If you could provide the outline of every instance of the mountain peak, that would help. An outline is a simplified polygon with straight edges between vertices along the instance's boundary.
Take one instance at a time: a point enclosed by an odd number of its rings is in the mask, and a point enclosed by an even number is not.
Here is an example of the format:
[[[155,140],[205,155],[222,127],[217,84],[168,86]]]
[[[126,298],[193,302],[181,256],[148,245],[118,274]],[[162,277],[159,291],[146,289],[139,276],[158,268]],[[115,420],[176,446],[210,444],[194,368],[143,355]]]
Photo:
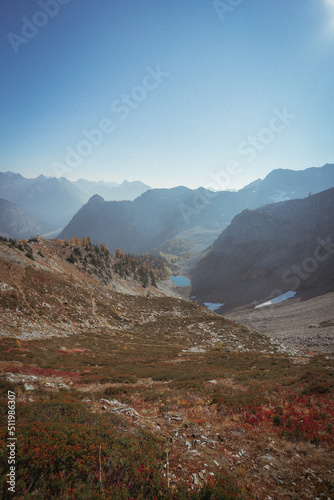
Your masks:
[[[100,203],[105,201],[104,198],[97,194],[94,195],[90,198],[88,202],[89,204],[93,204]]]

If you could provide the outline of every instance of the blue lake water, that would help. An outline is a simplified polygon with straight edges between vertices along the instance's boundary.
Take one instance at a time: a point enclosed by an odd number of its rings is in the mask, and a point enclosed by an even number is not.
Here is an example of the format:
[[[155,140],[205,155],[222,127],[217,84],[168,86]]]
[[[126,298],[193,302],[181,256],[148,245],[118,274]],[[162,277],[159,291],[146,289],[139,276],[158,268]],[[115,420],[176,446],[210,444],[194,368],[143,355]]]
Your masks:
[[[182,287],[188,286],[191,284],[189,279],[183,276],[171,276],[170,278],[177,286]]]

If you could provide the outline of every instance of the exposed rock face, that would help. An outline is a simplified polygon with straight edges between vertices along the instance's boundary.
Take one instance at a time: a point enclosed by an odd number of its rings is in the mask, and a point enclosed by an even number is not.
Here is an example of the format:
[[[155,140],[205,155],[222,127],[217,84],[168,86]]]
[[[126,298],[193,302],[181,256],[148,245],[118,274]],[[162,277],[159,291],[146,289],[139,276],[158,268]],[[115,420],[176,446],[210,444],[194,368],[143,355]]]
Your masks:
[[[192,294],[199,300],[225,303],[224,311],[250,303],[264,301],[292,290],[297,292],[297,296],[315,296],[333,290],[334,274],[334,246],[334,188],[301,200],[293,200],[265,206],[255,210],[247,210],[236,216],[230,225],[215,242],[207,255],[198,263],[193,271],[192,279],[193,289]]]

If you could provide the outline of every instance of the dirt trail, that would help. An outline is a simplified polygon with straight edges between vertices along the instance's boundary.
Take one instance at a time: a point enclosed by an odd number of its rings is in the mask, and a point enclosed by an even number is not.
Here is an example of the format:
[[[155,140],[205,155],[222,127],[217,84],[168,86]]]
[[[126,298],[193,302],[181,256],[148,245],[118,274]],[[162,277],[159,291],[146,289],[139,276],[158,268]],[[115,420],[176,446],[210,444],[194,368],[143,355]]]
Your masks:
[[[9,266],[9,272],[12,282],[18,291],[20,295],[22,300],[27,307],[33,314],[37,319],[50,327],[52,326],[46,319],[41,317],[29,303],[27,300],[24,290],[14,278],[11,268],[11,266]]]
[[[96,306],[95,299],[93,295],[92,291],[90,291],[90,295],[92,310],[92,315],[99,321],[102,326],[106,328],[110,328],[112,326],[106,322],[97,314],[96,310]]]

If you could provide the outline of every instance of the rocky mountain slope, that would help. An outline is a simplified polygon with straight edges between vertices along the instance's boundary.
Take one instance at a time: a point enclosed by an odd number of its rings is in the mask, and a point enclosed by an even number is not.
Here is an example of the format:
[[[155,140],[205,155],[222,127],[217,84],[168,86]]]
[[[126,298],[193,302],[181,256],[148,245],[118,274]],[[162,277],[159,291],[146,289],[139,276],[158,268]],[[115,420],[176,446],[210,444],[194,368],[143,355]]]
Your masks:
[[[298,297],[263,307],[255,307],[251,305],[240,307],[224,313],[224,316],[232,320],[240,322],[248,327],[266,335],[272,339],[276,339],[283,343],[290,349],[294,349],[315,352],[325,352],[332,356],[334,349],[334,292],[320,295],[302,300]]]
[[[333,252],[334,202],[334,188],[300,200],[292,200],[265,206],[255,210],[247,210],[236,216],[230,225],[214,243],[212,248],[206,256],[202,258],[191,272],[193,289],[192,294],[201,302],[224,303],[223,311],[251,303],[259,304],[290,291],[296,291],[298,296],[305,297],[316,296],[333,290],[334,275]]]
[[[334,165],[326,165],[321,168],[308,169],[304,171],[278,170],[273,171],[262,181],[254,183],[238,192],[221,191],[214,193],[203,188],[193,190],[183,187],[168,189],[154,189],[146,192],[132,202],[105,202],[102,197],[93,197],[73,218],[61,233],[61,237],[81,237],[86,234],[90,234],[94,242],[106,241],[111,249],[119,246],[127,252],[140,253],[144,251],[153,251],[155,247],[164,252],[169,246],[177,248],[176,255],[183,255],[190,251],[204,250],[215,240],[237,214],[247,208],[254,208],[282,199],[303,198],[311,192],[315,193],[334,186]]]
[[[175,317],[175,325],[176,331],[179,319],[181,324],[189,311],[198,320],[212,319],[213,315],[205,308],[195,306],[189,302],[170,298],[155,285],[149,281],[145,286],[135,268],[128,272],[120,273],[118,269],[121,263],[125,263],[126,257],[106,256],[105,247],[96,247],[89,243],[64,242],[60,240],[34,239],[27,242],[18,241],[14,243],[0,241],[1,300],[2,334],[22,339],[43,338],[54,335],[63,337],[70,333],[80,333],[87,329],[112,333],[122,330],[127,331],[142,327],[144,333],[151,321],[159,331],[160,313],[162,325],[166,319]],[[157,277],[160,269],[160,261],[150,264]],[[173,327],[174,319],[170,325],[167,320],[166,329],[174,336]],[[211,338],[211,334],[202,333],[203,340]],[[197,344],[190,334],[189,339],[190,345]],[[224,320],[216,318],[220,323],[225,324]],[[214,340],[218,334],[212,333]],[[207,330],[200,328],[198,332]]]
[[[93,247],[88,240],[70,242],[34,239],[28,242],[0,242],[0,350],[1,420],[7,421],[7,391],[15,395],[18,426],[15,431],[21,440],[16,456],[16,491],[18,495],[75,498],[82,494],[91,498],[115,498],[120,497],[153,499],[159,496],[167,499],[240,498],[330,498],[334,490],[333,425],[334,364],[331,356],[317,356],[308,352],[289,352],[280,344],[191,302],[167,296],[151,284],[145,288],[134,272],[122,278],[114,268],[124,260],[121,253],[108,257],[105,246]],[[0,455],[3,466],[0,487],[3,498],[7,496],[7,428],[1,425]]]

